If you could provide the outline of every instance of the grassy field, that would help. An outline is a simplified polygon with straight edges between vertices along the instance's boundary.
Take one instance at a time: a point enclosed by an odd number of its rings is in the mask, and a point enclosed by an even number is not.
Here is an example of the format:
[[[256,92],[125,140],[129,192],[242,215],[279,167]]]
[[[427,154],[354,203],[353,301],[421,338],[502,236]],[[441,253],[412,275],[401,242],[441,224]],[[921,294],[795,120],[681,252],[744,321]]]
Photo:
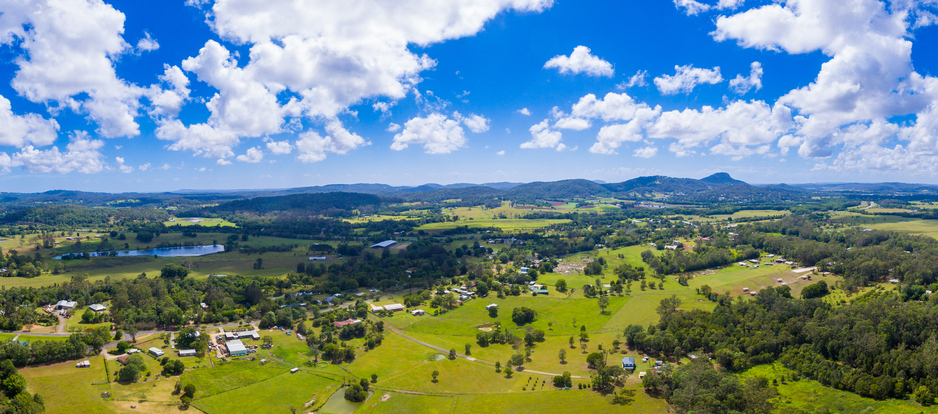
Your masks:
[[[578,298],[567,298],[554,293],[550,296],[508,296],[502,300],[494,297],[471,300],[439,317],[426,318],[407,327],[408,331],[436,334],[468,336],[474,338],[479,331],[479,326],[500,323],[504,329],[518,330],[527,326],[548,331],[553,335],[570,335],[579,333],[580,326],[586,325],[588,329],[597,329],[606,323],[628,299],[624,297],[610,297],[606,314],[601,314],[596,299]],[[512,309],[522,306],[530,308],[539,313],[536,321],[523,327],[516,324],[511,320]],[[492,319],[485,308],[490,303],[499,304],[498,316]]]
[[[810,379],[790,380],[783,381],[782,378],[792,372],[777,362],[773,365],[765,365],[754,367],[741,375],[748,377],[761,377],[778,380],[778,396],[773,400],[779,412],[790,413],[909,413],[938,412],[938,407],[924,407],[911,400],[901,400],[891,399],[881,401],[864,397],[851,393],[824,386],[818,382]]]
[[[193,402],[193,406],[206,413],[216,413],[223,414],[236,412],[247,413],[286,413],[293,409],[302,410],[308,402],[316,403],[324,400],[341,386],[341,382],[331,378],[317,375],[309,370],[304,369],[296,373],[284,372],[265,380],[220,393],[207,395],[197,399]]]
[[[460,220],[456,222],[436,223],[429,223],[416,228],[416,230],[445,230],[463,226],[471,228],[496,227],[506,231],[516,231],[541,228],[556,224],[566,223],[570,221],[566,219],[493,219],[478,219]]]
[[[938,239],[938,220],[926,220],[912,219],[894,218],[898,220],[879,223],[866,224],[865,227],[877,230],[882,230],[904,232],[912,234],[917,234],[929,236]]]
[[[367,216],[361,216],[349,219],[341,219],[344,221],[349,223],[356,224],[374,222],[378,222],[388,220],[398,221],[401,220],[418,220],[421,218],[418,216],[394,215],[371,215]]]
[[[51,414],[80,412],[86,414],[109,413],[114,412],[100,394],[111,390],[111,386],[107,384],[103,357],[86,358],[91,361],[91,368],[75,368],[75,362],[70,361],[38,367],[23,368],[19,372],[26,378],[30,392],[40,393],[45,401],[46,413]],[[106,383],[100,386],[92,385],[96,383]]]
[[[237,225],[224,219],[218,218],[175,218],[175,221],[167,221],[162,224],[168,227],[179,226],[183,227],[192,226],[197,224],[203,227],[213,227],[217,226],[224,227],[237,227]],[[196,223],[191,220],[200,220]]]
[[[742,218],[748,218],[770,216],[788,215],[792,213],[787,210],[742,210],[729,215],[714,215],[713,218],[717,220],[726,220],[731,218],[735,220]]]
[[[667,412],[667,404],[662,400],[649,397],[640,390],[636,391],[634,401],[628,405],[618,406],[611,404],[611,397],[602,397],[591,391],[577,390],[555,391],[549,385],[542,391],[535,391],[474,395],[417,395],[386,391],[377,393],[388,396],[386,400],[371,398],[358,412],[362,414],[401,413],[405,412],[434,414],[479,412],[556,413],[612,412],[634,412],[638,413]]]

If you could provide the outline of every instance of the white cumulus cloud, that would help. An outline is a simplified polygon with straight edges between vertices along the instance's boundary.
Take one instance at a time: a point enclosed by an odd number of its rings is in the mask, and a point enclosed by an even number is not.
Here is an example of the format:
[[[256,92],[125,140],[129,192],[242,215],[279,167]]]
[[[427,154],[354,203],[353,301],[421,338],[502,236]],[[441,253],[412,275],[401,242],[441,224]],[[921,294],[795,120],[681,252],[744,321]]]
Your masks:
[[[612,77],[614,74],[614,69],[610,63],[602,59],[591,54],[591,50],[585,46],[576,46],[570,56],[560,55],[553,57],[545,63],[544,68],[548,69],[555,68],[559,70],[561,74],[577,74],[584,73],[591,76],[599,76]]]
[[[247,150],[245,154],[237,156],[235,160],[247,163],[257,163],[262,161],[264,154],[260,147],[252,147]]]
[[[930,18],[935,2],[894,2],[889,6],[877,0],[853,0],[847,8],[842,2],[827,0],[793,0],[769,4],[717,19],[713,37],[718,41],[735,40],[741,47],[781,51],[794,55],[819,51],[831,58],[822,65],[815,80],[782,96],[778,102],[791,107],[799,120],[795,134],[785,144],[800,142],[799,155],[806,157],[825,157],[833,154],[835,145],[846,144],[850,157],[864,152],[856,148],[879,148],[877,134],[858,135],[850,132],[851,128],[871,128],[887,131],[897,128],[874,128],[879,121],[897,116],[916,115],[915,124],[928,121],[927,108],[938,100],[938,79],[916,73],[911,58],[913,36],[909,27],[935,23]],[[892,147],[882,152],[908,157],[929,155],[904,148]],[[848,137],[859,138],[861,142],[847,142]],[[890,138],[904,138],[901,134]]]
[[[372,107],[386,116],[391,106],[411,92],[415,92],[421,72],[434,67],[437,63],[426,55],[413,52],[410,45],[426,46],[479,33],[487,21],[505,11],[540,12],[552,6],[553,0],[456,0],[444,2],[421,0],[394,2],[363,0],[351,7],[346,3],[323,0],[296,2],[271,2],[256,0],[216,0],[206,12],[210,26],[222,38],[247,47],[250,51],[245,62],[237,62],[227,48],[210,39],[197,55],[183,62],[182,67],[219,92],[206,103],[211,114],[207,122],[185,125],[168,120],[162,123],[156,136],[175,142],[168,148],[189,150],[204,156],[219,158],[232,156],[231,148],[243,138],[258,137],[281,132],[290,118],[302,118],[325,124],[330,136],[324,137],[313,131],[302,133],[296,145],[302,160],[308,162],[322,160],[328,152],[344,153],[366,143],[354,133],[343,138],[328,130],[349,107],[368,99],[383,98]],[[470,130],[488,128],[470,116],[466,125]],[[198,0],[189,0],[189,4],[201,7],[209,3]],[[291,97],[285,102],[276,98],[285,92]]]
[[[647,76],[647,71],[643,70],[640,70],[630,77],[628,81],[616,85],[617,89],[624,90],[633,87],[643,87],[647,85],[645,79]]]
[[[131,137],[139,135],[139,126],[135,120],[140,106],[139,99],[144,93],[144,89],[120,79],[116,74],[114,64],[119,57],[133,48],[122,39],[125,16],[110,5],[98,0],[74,0],[70,1],[42,0],[29,1],[22,0],[0,2],[0,45],[8,44],[13,46],[14,53],[24,53],[14,61],[18,67],[10,84],[18,93],[33,102],[49,104],[54,112],[62,108],[67,108],[84,115],[98,126],[97,133],[104,137]]]
[[[131,173],[134,169],[133,167],[125,165],[125,161],[123,157],[116,157],[115,160],[117,164],[117,168],[123,173]]]
[[[88,139],[88,134],[80,130],[72,134],[70,141],[66,146],[67,152],[61,152],[57,146],[46,150],[40,150],[29,144],[11,156],[5,153],[0,153],[0,167],[5,171],[9,171],[11,167],[22,167],[24,171],[32,173],[51,173],[64,174],[72,172],[77,172],[87,174],[98,173],[106,168],[104,157],[99,151],[104,145],[104,141]]]
[[[744,0],[719,0],[716,5],[705,4],[696,0],[673,0],[678,9],[683,9],[688,16],[692,16],[712,10],[735,9],[744,3]]]
[[[762,88],[762,83],[761,78],[763,74],[763,70],[760,62],[752,62],[749,77],[744,77],[739,73],[736,78],[729,81],[729,88],[739,95],[743,95],[754,89],[757,91]]]
[[[691,65],[680,66],[676,65],[675,68],[676,72],[675,75],[664,75],[654,78],[653,82],[661,93],[665,95],[671,95],[679,93],[691,93],[695,87],[702,84],[716,84],[723,81],[719,67],[715,67],[711,69],[695,68]]]
[[[454,112],[453,116],[459,121],[463,123],[469,130],[475,133],[480,133],[488,131],[491,121],[483,116],[474,114],[470,114],[468,117],[464,117],[460,114],[458,112]]]
[[[391,149],[397,151],[403,150],[412,144],[417,145],[423,144],[426,153],[433,154],[447,154],[465,146],[466,142],[464,131],[460,125],[460,121],[448,118],[445,114],[434,113],[424,117],[416,117],[406,122],[402,131],[394,136]]]
[[[136,46],[137,53],[147,52],[157,50],[160,46],[158,42],[154,39],[151,36],[148,32],[145,32],[145,36],[139,40]]]
[[[307,131],[301,134],[295,144],[298,154],[298,159],[304,163],[315,162],[325,160],[327,153],[345,154],[349,151],[356,148],[371,144],[360,136],[347,130],[337,121],[326,125],[325,130],[330,134],[324,137],[313,131]]]
[[[526,149],[545,148],[555,148],[559,151],[565,149],[565,145],[560,143],[562,136],[561,132],[557,131],[551,131],[549,128],[550,119],[546,119],[541,122],[529,128],[529,130],[532,136],[531,140],[521,144],[520,148]]]
[[[523,108],[517,111],[519,113],[526,116],[530,116],[531,114],[530,110],[526,107]]]
[[[20,147],[30,144],[41,146],[51,145],[57,138],[59,126],[55,120],[51,119],[47,120],[36,114],[17,115],[12,111],[11,102],[0,94],[0,145]]]
[[[633,156],[643,158],[652,158],[657,154],[658,148],[653,146],[643,147],[644,148],[637,149],[633,152]]]
[[[266,143],[267,150],[272,153],[278,155],[283,155],[291,153],[293,148],[292,144],[288,141],[271,141]]]

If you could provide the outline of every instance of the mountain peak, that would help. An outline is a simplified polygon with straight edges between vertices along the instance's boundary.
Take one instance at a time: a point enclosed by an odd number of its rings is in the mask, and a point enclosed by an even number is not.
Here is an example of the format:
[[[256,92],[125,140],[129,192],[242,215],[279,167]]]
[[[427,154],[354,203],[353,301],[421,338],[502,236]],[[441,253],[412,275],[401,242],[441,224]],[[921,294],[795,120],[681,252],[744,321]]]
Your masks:
[[[714,184],[739,184],[744,182],[732,178],[728,173],[724,172],[719,172],[711,175],[700,180],[701,181]]]

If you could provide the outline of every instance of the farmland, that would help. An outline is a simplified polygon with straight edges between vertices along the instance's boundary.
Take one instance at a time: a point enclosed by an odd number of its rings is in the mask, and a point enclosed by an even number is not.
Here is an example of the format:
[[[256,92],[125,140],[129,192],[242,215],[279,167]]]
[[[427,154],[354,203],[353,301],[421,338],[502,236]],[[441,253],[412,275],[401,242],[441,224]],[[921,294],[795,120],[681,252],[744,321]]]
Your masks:
[[[846,245],[872,255],[874,246],[848,240],[881,230],[930,235],[932,221],[840,210],[807,225],[788,210],[760,209],[708,215],[701,207],[679,207],[679,212],[621,208],[623,201],[611,197],[523,205],[503,200],[498,207],[463,207],[434,210],[400,210],[424,205],[395,205],[395,212],[377,210],[336,219],[318,216],[300,227],[283,221],[275,234],[266,231],[271,221],[234,227],[227,218],[154,223],[155,227],[75,229],[0,241],[11,262],[15,252],[42,264],[37,277],[0,277],[0,286],[10,289],[30,288],[39,299],[26,308],[43,313],[42,306],[65,298],[79,300],[70,317],[53,326],[0,333],[0,339],[9,349],[50,340],[62,344],[106,335],[81,358],[22,367],[30,391],[42,394],[47,412],[162,412],[179,407],[206,413],[251,412],[447,412],[473,410],[580,412],[585,409],[660,412],[677,409],[672,396],[647,389],[637,373],[687,371],[701,366],[732,378],[787,378],[784,383],[767,385],[775,408],[812,412],[824,405],[846,412],[866,403],[862,396],[818,384],[814,378],[792,379],[791,369],[780,362],[783,353],[747,355],[757,348],[737,348],[734,360],[719,351],[740,341],[736,327],[771,320],[773,314],[727,322],[736,312],[760,314],[772,303],[792,303],[789,309],[824,304],[826,312],[810,312],[803,320],[883,301],[909,298],[909,288],[880,279],[862,282],[810,254],[812,248],[783,250],[824,239],[839,261],[851,260]],[[264,340],[245,339],[249,355],[232,357],[211,347],[196,357],[178,357],[181,330],[188,326],[202,331],[208,343],[228,329],[255,329]],[[145,355],[138,379],[119,381],[115,330],[141,330],[134,347],[161,349],[169,359]],[[226,252],[190,257],[120,256],[55,260],[57,255],[199,245],[225,245]],[[900,412],[926,407],[908,397],[876,400],[875,408]],[[93,324],[81,323],[81,316],[92,302],[107,304],[112,320]],[[350,384],[366,385],[365,402],[349,402],[343,397]],[[633,372],[606,371],[629,356],[637,361]],[[165,365],[178,358],[185,365],[183,373],[163,373]],[[827,287],[820,299],[800,301],[803,292],[817,292],[821,281]],[[683,330],[673,327],[683,317],[707,330]],[[404,311],[389,313],[369,306],[407,304]],[[597,385],[599,369],[616,374],[608,383]],[[789,323],[745,328],[752,332],[767,332]],[[570,386],[554,386],[554,376],[569,374]],[[893,236],[875,233],[887,248],[908,247],[888,244]],[[398,242],[385,249],[370,246],[389,238]],[[930,248],[925,240],[902,256]],[[812,237],[789,236],[810,226]],[[193,396],[176,391],[177,385],[193,387]],[[700,332],[721,332],[701,340]],[[90,368],[74,367],[86,359]]]

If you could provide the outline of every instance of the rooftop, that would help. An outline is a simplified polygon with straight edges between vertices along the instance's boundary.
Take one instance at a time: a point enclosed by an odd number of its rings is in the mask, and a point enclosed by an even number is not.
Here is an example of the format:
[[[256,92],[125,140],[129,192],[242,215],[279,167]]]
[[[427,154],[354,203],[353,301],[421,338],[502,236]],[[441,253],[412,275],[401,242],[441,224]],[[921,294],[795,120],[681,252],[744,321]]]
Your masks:
[[[371,246],[371,248],[386,248],[391,246],[397,243],[395,240],[388,240],[377,243]]]
[[[227,341],[226,345],[228,349],[229,354],[240,352],[246,352],[246,348],[240,340]]]

